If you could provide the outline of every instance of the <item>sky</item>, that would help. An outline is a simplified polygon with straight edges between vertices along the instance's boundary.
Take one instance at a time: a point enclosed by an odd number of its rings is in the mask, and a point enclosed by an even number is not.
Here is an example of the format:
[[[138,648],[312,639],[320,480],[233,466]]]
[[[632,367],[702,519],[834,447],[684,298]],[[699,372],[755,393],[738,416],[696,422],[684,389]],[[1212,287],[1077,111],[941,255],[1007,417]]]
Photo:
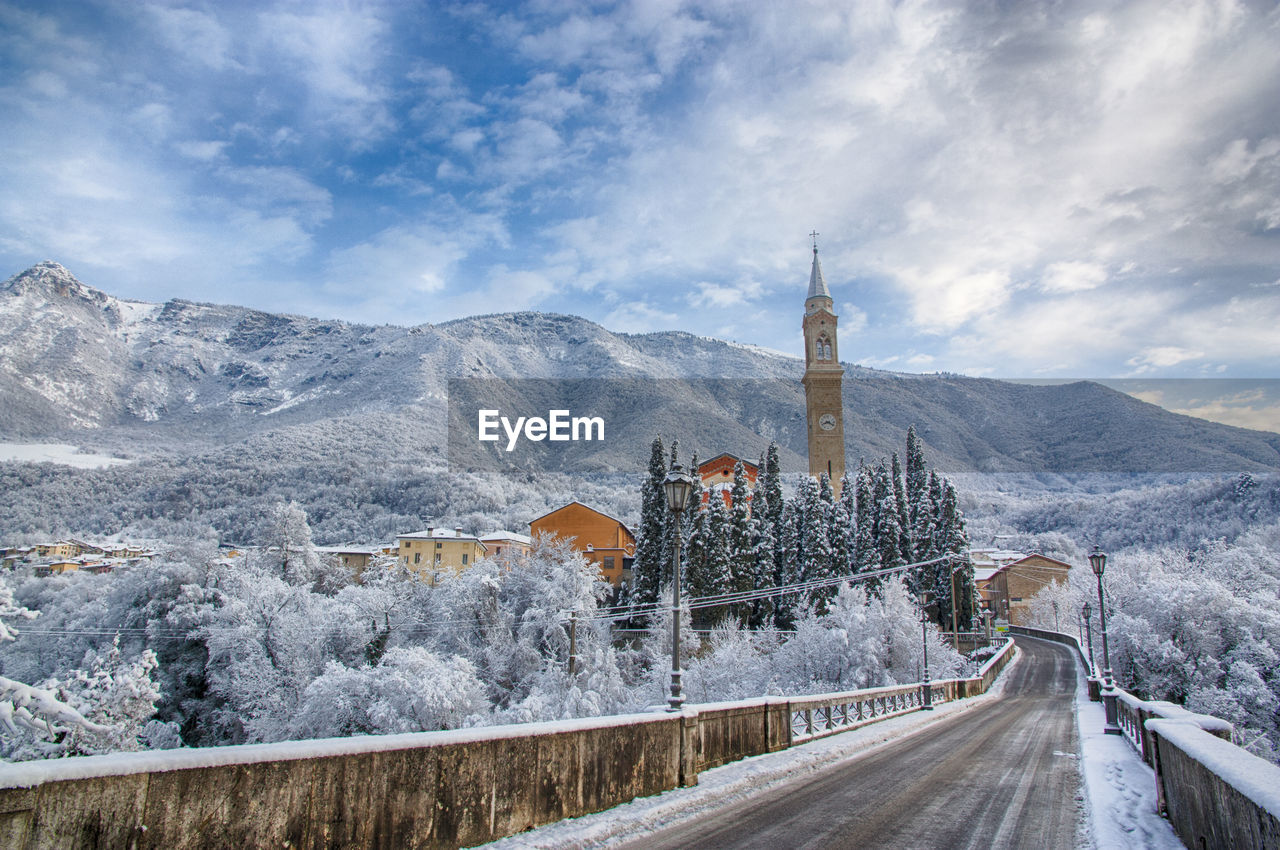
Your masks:
[[[1280,376],[1280,19],[1276,4],[1190,0],[1154,2],[706,2],[208,3],[74,2],[0,3],[0,279],[52,258],[90,285],[122,297],[157,302],[176,297],[357,322],[409,325],[522,309],[579,314],[615,331],[681,330],[801,354],[800,316],[812,259],[811,230],[839,313],[841,359],[877,368],[1018,378],[1274,378]]]

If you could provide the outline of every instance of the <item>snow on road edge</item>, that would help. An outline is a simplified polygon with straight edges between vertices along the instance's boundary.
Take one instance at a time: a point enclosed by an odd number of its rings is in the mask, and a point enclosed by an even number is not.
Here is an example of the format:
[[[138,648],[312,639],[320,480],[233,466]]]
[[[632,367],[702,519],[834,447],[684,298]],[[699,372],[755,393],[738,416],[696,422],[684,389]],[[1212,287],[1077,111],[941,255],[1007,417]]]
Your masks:
[[[916,711],[777,752],[748,758],[702,772],[697,786],[677,789],[650,797],[639,798],[605,811],[573,819],[566,819],[483,845],[488,850],[524,850],[530,848],[577,850],[614,846],[679,823],[694,819],[711,809],[733,803],[797,779],[797,774],[812,774],[919,731],[944,718],[977,708],[1002,696],[1009,672],[1023,659],[1020,652],[985,695],[938,705],[932,712]]]
[[[1108,735],[1104,733],[1105,718],[1102,703],[1089,702],[1084,670],[1078,664],[1075,709],[1078,733],[1080,770],[1083,788],[1087,846],[1100,850],[1186,850],[1168,822],[1158,814],[1155,776],[1152,768],[1145,764],[1123,735]]]

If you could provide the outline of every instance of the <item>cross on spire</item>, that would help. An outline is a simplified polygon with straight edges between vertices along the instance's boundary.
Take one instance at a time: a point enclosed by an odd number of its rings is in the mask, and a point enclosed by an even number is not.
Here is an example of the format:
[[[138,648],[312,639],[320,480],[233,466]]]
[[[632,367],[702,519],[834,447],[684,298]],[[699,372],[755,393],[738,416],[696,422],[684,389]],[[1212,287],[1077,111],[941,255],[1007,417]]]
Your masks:
[[[816,240],[818,235],[821,235],[815,230],[809,234],[813,241],[813,249],[816,254],[817,251],[817,245]]]

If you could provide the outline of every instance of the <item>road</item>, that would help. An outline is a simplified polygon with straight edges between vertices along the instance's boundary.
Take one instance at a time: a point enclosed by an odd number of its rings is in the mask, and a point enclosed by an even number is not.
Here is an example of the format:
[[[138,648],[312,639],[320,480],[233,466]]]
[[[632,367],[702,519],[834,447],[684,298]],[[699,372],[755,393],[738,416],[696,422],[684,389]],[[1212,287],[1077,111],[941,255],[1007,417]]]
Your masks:
[[[1077,847],[1081,813],[1076,730],[1072,704],[1076,683],[1076,665],[1065,645],[1020,636],[1015,641],[1026,657],[1010,671],[1004,696],[983,706],[945,718],[927,728],[781,788],[772,789],[697,820],[653,833],[624,847],[648,850],[666,848],[914,848],[1032,848],[1042,850]]]

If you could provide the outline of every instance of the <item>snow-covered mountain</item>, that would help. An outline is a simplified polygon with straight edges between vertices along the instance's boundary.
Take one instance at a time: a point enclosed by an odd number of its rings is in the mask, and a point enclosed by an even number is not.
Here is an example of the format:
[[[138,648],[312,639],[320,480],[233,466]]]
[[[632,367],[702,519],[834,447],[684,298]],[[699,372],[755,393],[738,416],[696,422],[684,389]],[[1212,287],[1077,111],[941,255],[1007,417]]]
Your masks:
[[[160,305],[121,300],[85,285],[59,264],[46,261],[0,284],[0,441],[57,440],[139,453],[222,449],[249,438],[293,446],[320,439],[331,426],[374,435],[363,445],[346,445],[354,460],[379,461],[379,451],[441,457],[448,378],[723,378],[716,392],[690,393],[676,409],[659,397],[633,399],[634,415],[621,425],[637,451],[594,458],[598,467],[627,467],[643,461],[654,433],[678,434],[687,447],[755,456],[773,438],[798,468],[805,441],[800,359],[753,347],[680,333],[616,334],[579,317],[523,312],[411,327],[369,326],[177,300]],[[935,463],[943,469],[993,471],[1210,471],[1280,468],[1280,436],[1179,416],[1090,382],[1044,387],[962,377],[905,375],[848,366],[844,390],[849,458],[876,459],[899,447],[907,425],[916,424]]]

